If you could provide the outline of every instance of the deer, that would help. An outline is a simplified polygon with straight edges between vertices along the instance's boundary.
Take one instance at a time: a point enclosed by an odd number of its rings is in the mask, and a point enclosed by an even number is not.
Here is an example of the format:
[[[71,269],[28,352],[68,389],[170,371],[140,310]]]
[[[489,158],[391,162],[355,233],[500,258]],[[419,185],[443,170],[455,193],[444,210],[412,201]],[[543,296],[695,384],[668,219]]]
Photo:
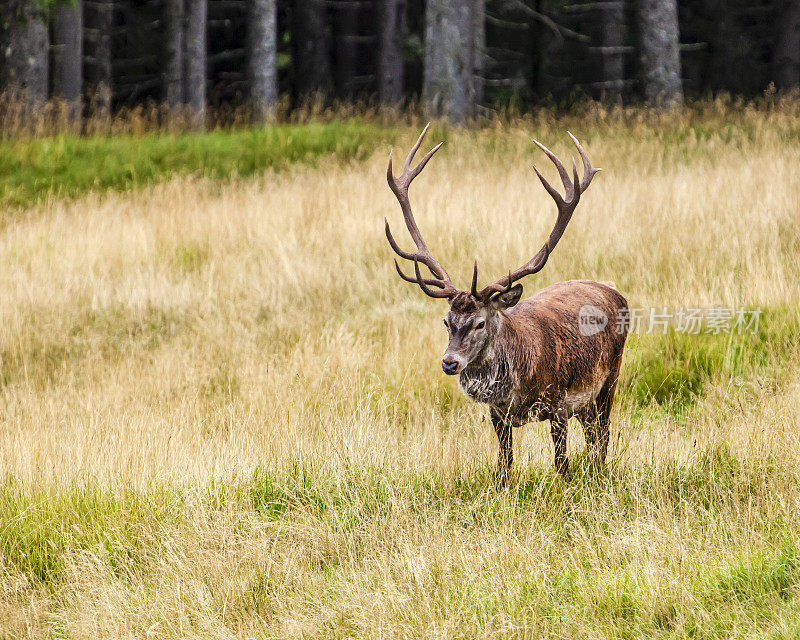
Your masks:
[[[566,482],[571,478],[567,449],[567,421],[574,416],[582,423],[589,461],[599,468],[605,466],[610,432],[610,418],[628,327],[628,303],[613,284],[584,280],[571,280],[550,285],[522,301],[523,285],[517,281],[542,270],[565,231],[584,192],[601,169],[593,167],[579,141],[568,132],[582,160],[584,177],[580,178],[573,159],[571,176],[556,155],[535,139],[534,143],[556,167],[564,189],[563,197],[534,166],[533,170],[557,206],[556,222],[542,248],[524,265],[479,290],[477,259],[474,264],[470,290],[456,289],[448,273],[430,252],[414,218],[408,194],[409,186],[444,143],[434,146],[413,169],[411,165],[430,126],[429,122],[408,154],[399,177],[394,175],[390,153],[387,174],[388,184],[397,199],[416,251],[405,251],[397,243],[385,218],[385,232],[389,245],[399,257],[413,264],[414,275],[406,275],[395,257],[395,269],[402,280],[417,285],[428,297],[446,300],[450,307],[443,320],[450,338],[441,363],[444,374],[457,376],[460,389],[470,398],[487,406],[498,440],[499,487],[506,487],[513,462],[513,429],[534,421],[549,420],[554,448],[554,467]]]

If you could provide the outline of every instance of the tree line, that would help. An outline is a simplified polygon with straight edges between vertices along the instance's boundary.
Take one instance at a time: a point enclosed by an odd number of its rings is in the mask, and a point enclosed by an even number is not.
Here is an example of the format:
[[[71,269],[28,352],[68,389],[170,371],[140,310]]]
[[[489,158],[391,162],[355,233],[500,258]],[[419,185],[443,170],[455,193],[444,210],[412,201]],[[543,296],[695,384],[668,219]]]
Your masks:
[[[723,91],[751,97],[768,88],[791,90],[800,86],[800,0],[4,0],[0,6],[0,90],[12,91],[33,111],[51,97],[72,105],[74,117],[79,119],[90,102],[93,110],[106,113],[150,101],[185,110],[197,126],[202,126],[207,108],[247,105],[256,119],[269,118],[279,102],[295,105],[309,101],[374,101],[397,107],[419,99],[430,114],[460,121],[502,106],[564,105],[587,97],[612,103],[640,102],[666,109],[682,103],[684,95],[703,96]]]

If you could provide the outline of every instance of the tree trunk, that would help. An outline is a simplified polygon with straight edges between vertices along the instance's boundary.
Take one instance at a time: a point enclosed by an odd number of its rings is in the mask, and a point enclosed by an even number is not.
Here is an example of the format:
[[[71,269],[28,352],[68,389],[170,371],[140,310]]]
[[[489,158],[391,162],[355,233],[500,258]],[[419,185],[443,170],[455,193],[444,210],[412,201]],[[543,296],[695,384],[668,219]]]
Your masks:
[[[396,106],[403,100],[404,80],[404,44],[406,33],[406,0],[382,0],[380,17],[380,45],[378,79],[378,88],[379,98],[381,102],[388,105]]]
[[[84,21],[93,34],[92,38],[87,38],[84,48],[86,53],[84,73],[89,96],[92,107],[92,116],[105,121],[110,118],[113,85],[111,39],[113,23],[113,2],[109,0],[96,0],[84,4]]]
[[[80,107],[83,78],[83,28],[82,3],[80,0],[74,5],[58,5],[54,12],[53,39],[53,94],[67,102],[69,120],[73,122],[80,117]]]
[[[294,0],[292,7],[292,19],[294,83],[297,96],[302,99],[316,95],[320,97],[328,93],[329,79],[328,47],[325,26],[325,6],[322,0]]]
[[[184,70],[183,59],[184,46],[183,42],[184,34],[184,11],[183,0],[164,0],[163,10],[165,55],[163,81],[163,99],[171,109],[179,108],[183,103],[183,74]]]
[[[458,123],[463,122],[474,114],[476,95],[475,70],[476,65],[475,36],[475,19],[476,3],[457,0],[429,0],[426,6],[425,57],[423,100],[429,113],[433,116],[442,116]]]
[[[473,11],[474,55],[473,73],[474,77],[474,101],[476,105],[481,104],[484,99],[484,75],[486,64],[485,52],[486,48],[485,7],[485,0],[473,0],[474,4]]]
[[[781,12],[781,18],[776,26],[778,33],[773,58],[773,72],[777,88],[783,90],[790,90],[800,87],[800,0],[784,0]]]
[[[185,15],[185,32],[183,38],[184,50],[183,57],[184,67],[183,80],[184,84],[183,89],[184,99],[191,112],[190,117],[195,128],[202,128],[205,120],[207,72],[207,41],[206,37],[207,21],[207,0],[187,0]]]
[[[605,84],[604,95],[605,99],[613,103],[621,103],[623,92],[625,75],[624,62],[624,55],[621,48],[625,45],[625,4],[623,0],[610,0],[601,7],[602,15],[601,34],[603,51],[601,55],[603,78]]]
[[[644,97],[649,104],[658,108],[668,109],[680,105],[683,99],[681,76],[677,6],[676,0],[639,0],[639,17],[642,76]]]
[[[48,98],[48,54],[49,40],[44,11],[36,0],[3,0],[0,7],[0,89],[10,89],[20,92],[20,99],[26,109],[40,107]]]
[[[276,66],[277,36],[277,11],[276,0],[250,0],[248,8],[247,33],[247,56],[246,60],[247,72],[250,88],[250,97],[255,118],[261,120],[272,117],[278,97],[278,90]]]
[[[335,14],[334,31],[336,35],[335,51],[336,55],[335,63],[335,84],[337,97],[347,100],[353,99],[355,92],[355,82],[358,53],[355,40],[358,30],[358,8],[349,0],[345,0],[335,6]]]

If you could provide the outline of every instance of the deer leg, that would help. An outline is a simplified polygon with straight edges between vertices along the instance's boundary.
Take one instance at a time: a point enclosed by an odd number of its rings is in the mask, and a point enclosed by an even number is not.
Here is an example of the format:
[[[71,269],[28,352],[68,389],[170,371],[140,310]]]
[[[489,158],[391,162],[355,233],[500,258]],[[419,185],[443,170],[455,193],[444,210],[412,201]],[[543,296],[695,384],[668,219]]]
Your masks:
[[[558,408],[551,418],[551,435],[553,440],[555,452],[555,467],[564,479],[568,481],[570,477],[569,464],[567,453],[567,419],[566,414],[563,408]]]
[[[600,434],[599,415],[597,405],[593,402],[579,418],[583,427],[587,450],[590,459],[594,464],[597,458],[600,446]]]
[[[500,488],[504,488],[507,484],[511,466],[513,465],[512,422],[502,414],[493,409],[491,415],[493,425],[498,438],[499,445],[498,458],[499,482]]]
[[[597,414],[596,428],[597,432],[596,455],[595,462],[599,465],[605,464],[610,433],[610,417],[616,385],[615,382],[606,386],[601,392],[596,400]]]

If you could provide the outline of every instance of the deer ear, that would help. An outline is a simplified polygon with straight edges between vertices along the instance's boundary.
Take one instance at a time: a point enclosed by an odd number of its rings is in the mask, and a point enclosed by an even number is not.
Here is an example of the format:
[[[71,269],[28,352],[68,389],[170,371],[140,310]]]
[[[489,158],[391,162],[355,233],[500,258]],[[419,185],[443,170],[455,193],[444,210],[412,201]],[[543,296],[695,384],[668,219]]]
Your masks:
[[[490,303],[492,307],[498,310],[506,309],[515,306],[520,300],[523,290],[522,284],[517,284],[509,290],[505,292],[500,292],[493,294],[490,298]]]

